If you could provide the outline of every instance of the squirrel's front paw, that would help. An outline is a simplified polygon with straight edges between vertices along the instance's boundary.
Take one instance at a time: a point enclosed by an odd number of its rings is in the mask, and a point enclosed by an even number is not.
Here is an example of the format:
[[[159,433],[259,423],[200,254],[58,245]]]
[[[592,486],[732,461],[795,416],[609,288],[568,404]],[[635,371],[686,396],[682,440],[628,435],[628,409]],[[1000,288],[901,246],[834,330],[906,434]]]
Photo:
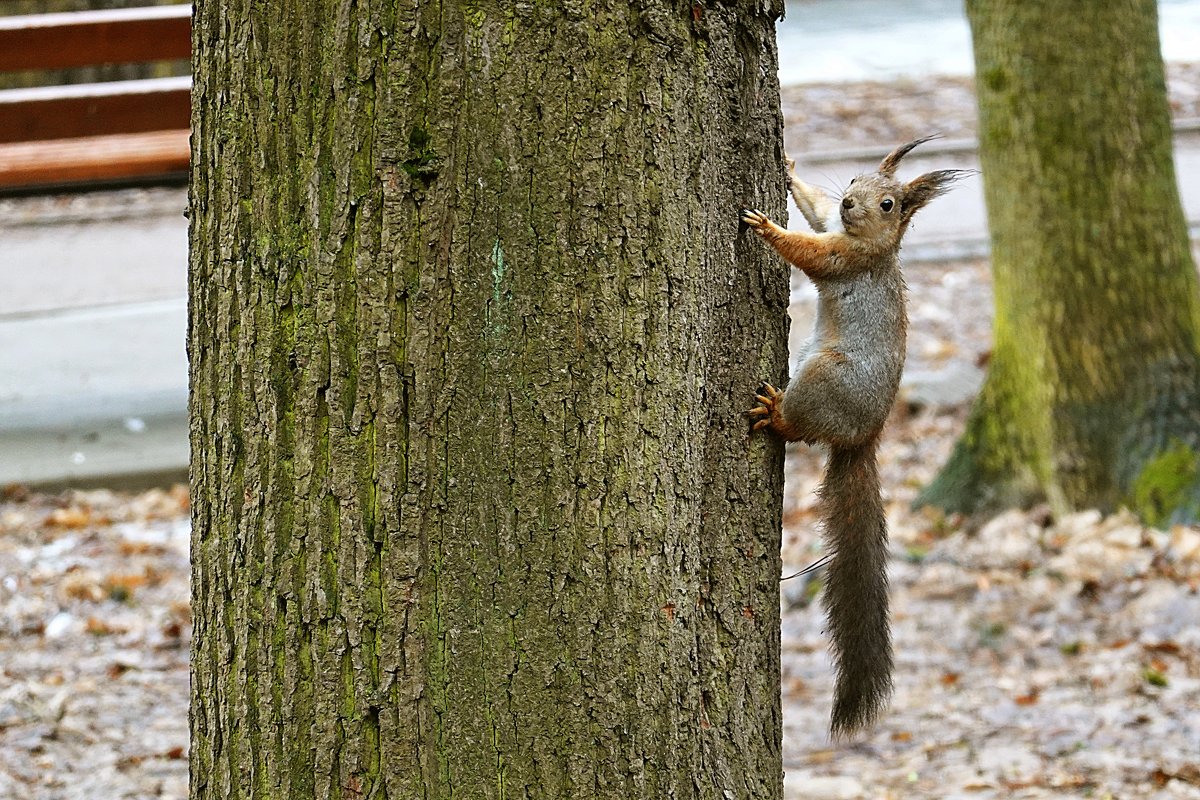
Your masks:
[[[742,209],[740,220],[760,234],[772,223],[765,214],[756,210],[750,210]]]

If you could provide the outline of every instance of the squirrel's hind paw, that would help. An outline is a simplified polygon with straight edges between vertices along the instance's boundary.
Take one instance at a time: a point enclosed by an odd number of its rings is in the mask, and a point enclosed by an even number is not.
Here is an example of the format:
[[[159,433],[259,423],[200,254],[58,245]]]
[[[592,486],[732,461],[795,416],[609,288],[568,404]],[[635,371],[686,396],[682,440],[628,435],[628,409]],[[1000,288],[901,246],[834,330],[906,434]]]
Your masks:
[[[761,390],[762,394],[756,392],[755,399],[760,403],[746,413],[751,417],[762,417],[752,424],[752,432],[772,425],[773,418],[777,416],[777,403],[783,398],[783,392],[766,382]]]
[[[798,429],[784,418],[782,408],[785,392],[766,382],[755,398],[760,404],[746,412],[752,418],[760,418],[752,423],[752,433],[767,428],[784,441],[800,441],[804,438]]]

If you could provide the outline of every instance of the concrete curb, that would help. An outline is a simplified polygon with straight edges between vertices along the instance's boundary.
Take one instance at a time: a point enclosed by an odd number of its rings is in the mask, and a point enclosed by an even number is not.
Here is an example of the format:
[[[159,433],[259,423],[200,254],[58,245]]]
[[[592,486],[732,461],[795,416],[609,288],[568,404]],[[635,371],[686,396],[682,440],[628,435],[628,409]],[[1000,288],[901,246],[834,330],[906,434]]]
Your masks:
[[[0,319],[0,484],[19,483],[39,486],[100,484],[127,487],[175,482],[186,477],[188,459],[187,378],[184,333],[186,329],[186,303],[182,299],[12,315]]]
[[[5,413],[0,429],[0,486],[16,483],[47,489],[100,486],[115,489],[138,489],[187,481],[189,454],[186,392],[172,390],[150,395],[111,395],[83,401],[77,396],[45,401],[39,408],[18,414]]]

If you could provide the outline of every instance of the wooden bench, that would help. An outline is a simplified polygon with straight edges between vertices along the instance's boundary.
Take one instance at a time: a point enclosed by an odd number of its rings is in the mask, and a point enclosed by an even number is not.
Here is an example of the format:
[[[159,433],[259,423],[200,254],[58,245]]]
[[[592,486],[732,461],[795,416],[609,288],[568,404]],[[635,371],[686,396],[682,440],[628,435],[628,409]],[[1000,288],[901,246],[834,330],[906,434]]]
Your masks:
[[[186,178],[189,162],[190,76],[0,90],[0,191],[31,190],[87,184]],[[0,17],[0,72],[61,69],[106,64],[128,64],[190,58],[190,5],[174,5],[143,8]]]

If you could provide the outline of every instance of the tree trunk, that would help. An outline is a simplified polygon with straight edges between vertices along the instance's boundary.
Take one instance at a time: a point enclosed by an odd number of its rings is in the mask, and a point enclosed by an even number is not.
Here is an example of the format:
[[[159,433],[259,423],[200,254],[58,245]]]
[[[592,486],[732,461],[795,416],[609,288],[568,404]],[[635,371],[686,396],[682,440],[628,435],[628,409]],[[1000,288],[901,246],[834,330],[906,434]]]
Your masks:
[[[1172,164],[1172,141],[1154,0],[1119,3],[1030,3],[1017,0],[968,0],[967,9],[974,39],[983,171],[991,232],[996,311],[993,352],[988,378],[953,456],[921,500],[950,509],[968,511],[1047,498],[1055,509],[1130,506],[1153,524],[1196,519],[1200,508],[1200,308],[1196,277]]]
[[[745,412],[761,379],[786,375],[786,269],[737,226],[741,206],[783,213],[784,189],[773,20],[782,3],[684,4],[663,0],[506,4],[369,0],[311,3],[202,0],[196,4],[189,343],[193,464],[192,798],[778,798],[782,792],[778,597],[782,448],[750,435]]]

